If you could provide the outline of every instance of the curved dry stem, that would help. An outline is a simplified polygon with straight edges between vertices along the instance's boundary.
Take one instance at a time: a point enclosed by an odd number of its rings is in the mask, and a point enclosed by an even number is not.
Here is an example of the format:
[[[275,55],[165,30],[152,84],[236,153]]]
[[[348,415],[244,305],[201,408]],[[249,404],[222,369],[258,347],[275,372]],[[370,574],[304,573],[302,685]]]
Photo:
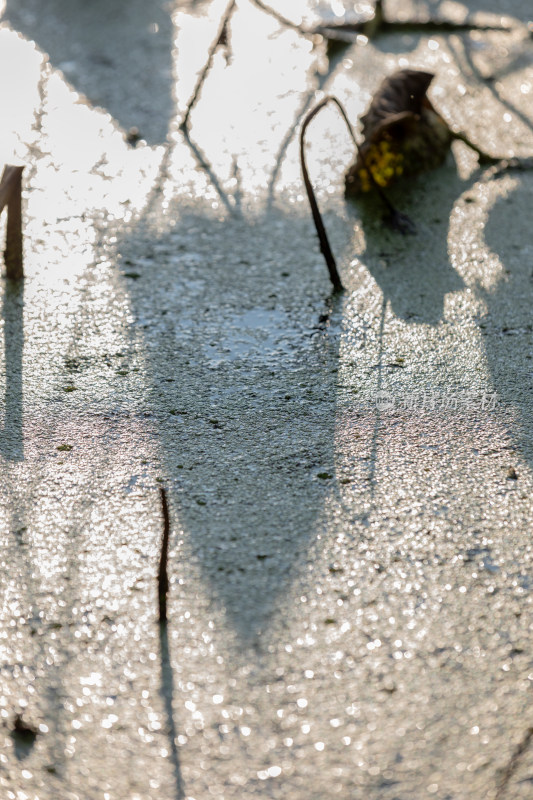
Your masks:
[[[315,196],[313,187],[309,177],[305,155],[305,135],[308,125],[317,114],[321,110],[334,98],[327,96],[307,114],[302,124],[300,132],[300,159],[303,178],[313,218],[319,241],[321,251],[325,259],[329,274],[330,279],[333,285],[334,291],[339,292],[343,290],[343,285],[337,269],[336,262],[331,249],[325,228]]]
[[[337,107],[347,126],[350,136],[359,155],[381,200],[387,209],[391,226],[402,233],[411,233],[415,232],[415,226],[408,216],[398,211],[389,200],[383,190],[376,182],[372,172],[367,166],[364,154],[357,141],[351,124],[344,108],[338,99],[332,95],[328,95],[313,108],[304,119],[300,132],[300,158],[303,178],[315,226],[319,240],[321,251],[325,259],[331,281],[335,291],[342,291],[344,287],[340,278],[331,248],[309,176],[305,156],[305,133],[310,122],[328,103],[333,102]]]

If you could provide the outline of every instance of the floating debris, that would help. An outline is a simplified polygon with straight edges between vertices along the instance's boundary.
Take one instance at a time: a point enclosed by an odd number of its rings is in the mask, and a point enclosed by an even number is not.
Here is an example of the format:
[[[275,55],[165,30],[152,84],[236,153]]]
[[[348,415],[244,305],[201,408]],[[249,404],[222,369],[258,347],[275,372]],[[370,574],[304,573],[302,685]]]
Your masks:
[[[347,172],[345,184],[348,196],[370,191],[375,185],[384,188],[402,178],[408,178],[441,165],[449,152],[453,136],[446,122],[435,110],[427,97],[427,90],[434,77],[431,73],[406,69],[395,73],[384,80],[376,93],[366,114],[361,118],[363,137],[355,162]]]
[[[126,133],[126,139],[127,143],[135,147],[142,137],[139,130],[136,126],[132,126]]]

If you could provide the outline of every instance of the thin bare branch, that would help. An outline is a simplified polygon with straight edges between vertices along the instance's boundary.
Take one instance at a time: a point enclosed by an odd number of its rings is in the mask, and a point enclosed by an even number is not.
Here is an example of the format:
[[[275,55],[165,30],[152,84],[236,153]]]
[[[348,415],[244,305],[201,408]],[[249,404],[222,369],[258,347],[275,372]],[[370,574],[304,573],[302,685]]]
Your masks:
[[[392,204],[381,187],[375,181],[371,170],[367,167],[364,155],[357,141],[351,124],[344,108],[338,99],[333,96],[327,96],[308,113],[303,122],[300,133],[300,156],[302,172],[305,186],[322,253],[323,253],[332,283],[335,291],[342,291],[343,287],[331,248],[309,176],[305,156],[305,134],[309,124],[319,111],[323,109],[329,102],[333,102],[337,107],[345,122],[355,147],[360,155],[364,165],[376,190],[389,213],[389,221],[393,228],[403,233],[413,233],[415,229],[414,225],[408,216],[398,211]]]

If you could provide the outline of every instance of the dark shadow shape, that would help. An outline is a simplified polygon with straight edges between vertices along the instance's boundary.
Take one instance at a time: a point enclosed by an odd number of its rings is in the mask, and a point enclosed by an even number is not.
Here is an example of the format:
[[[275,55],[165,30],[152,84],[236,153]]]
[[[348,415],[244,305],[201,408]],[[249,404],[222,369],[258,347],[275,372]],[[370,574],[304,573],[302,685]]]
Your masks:
[[[191,137],[188,129],[181,129],[180,131],[185,142],[191,151],[201,169],[205,172],[209,180],[216,191],[221,201],[229,213],[234,216],[240,215],[240,202],[239,193],[237,190],[237,199],[231,202],[230,197],[223,188],[216,174],[213,170],[204,153]],[[238,174],[238,166],[235,161],[234,168]]]
[[[390,228],[383,216],[383,207],[379,198],[372,193],[362,196],[359,202],[349,202],[350,214],[360,216],[366,240],[366,250],[360,258],[382,291],[384,304],[389,304],[394,314],[407,321],[437,325],[442,318],[445,294],[464,289],[464,282],[449,263],[447,240],[450,216],[457,198],[469,188],[474,181],[463,182],[455,172],[455,167],[450,164],[412,180],[406,185],[401,183],[387,193],[393,205],[409,215],[417,227],[415,235],[403,235]],[[427,208],[435,208],[435,215],[428,219]]]
[[[305,562],[330,483],[319,474],[334,474],[336,389],[339,335],[330,325],[320,294],[330,287],[319,263],[310,281],[306,258],[312,234],[310,220],[276,210],[251,223],[235,217],[221,221],[193,213],[181,215],[177,247],[184,247],[184,258],[163,270],[158,266],[157,284],[144,264],[135,265],[142,277],[130,286],[130,300],[134,318],[148,320],[144,344],[150,384],[158,389],[154,398],[162,467],[176,519],[200,565],[214,605],[224,609],[228,623],[244,647],[256,648],[275,614],[283,610],[285,589]],[[267,252],[273,260],[272,283],[265,281],[260,267]],[[183,231],[194,231],[189,241],[195,252],[195,264],[188,263]],[[204,284],[201,297],[190,295],[188,285]],[[301,242],[303,258],[294,263],[294,241]],[[165,245],[172,250],[172,232],[165,234]],[[118,248],[130,257],[127,239]],[[286,236],[291,236],[291,248],[283,250]],[[154,319],[153,308],[159,308],[161,316]]]
[[[20,715],[16,715],[11,737],[13,742],[15,755],[18,761],[23,761],[30,755],[36,740],[37,734],[37,730],[30,724],[26,723]]]
[[[467,181],[460,180],[450,155],[447,165],[411,180],[408,184],[400,183],[387,191],[393,205],[407,212],[417,225],[417,232],[413,235],[401,235],[398,231],[392,230],[383,217],[383,205],[375,193],[363,194],[358,201],[348,200],[349,214],[359,217],[365,235],[366,249],[359,259],[382,290],[382,299],[377,344],[376,380],[374,418],[366,478],[370,488],[370,500],[373,511],[377,489],[376,466],[383,427],[389,424],[389,412],[380,407],[379,399],[382,391],[387,385],[386,376],[403,367],[402,363],[388,362],[383,345],[386,315],[388,310],[407,323],[437,326],[443,318],[445,296],[449,293],[462,291],[466,284],[450,264],[448,252],[448,234],[450,217],[457,199],[475,183],[475,175]],[[428,216],[427,208],[436,208],[435,217]],[[384,401],[389,397],[389,392],[385,390]],[[363,519],[369,518],[365,511]]]
[[[488,314],[479,322],[484,337],[486,354],[500,407],[513,409],[512,434],[519,452],[533,470],[533,264],[530,244],[521,249],[520,243],[529,242],[531,228],[528,210],[533,202],[533,188],[530,178],[521,184],[507,196],[498,199],[491,211],[486,226],[486,243],[497,254],[505,270],[505,274],[494,291],[478,291],[487,304]]]
[[[7,0],[2,19],[48,54],[53,67],[61,69],[70,83],[87,98],[92,105],[104,107],[125,131],[137,126],[141,137],[151,144],[164,142],[174,113],[172,66],[173,28],[168,3],[163,0],[90,0],[46,0]],[[150,109],[145,106],[145,97],[150,96]],[[102,70],[109,77],[102,81]]]
[[[0,452],[7,459],[13,461],[22,461],[24,457],[22,411],[22,366],[24,334],[23,329],[24,294],[23,284],[6,280],[2,308],[2,318],[4,322],[5,384],[4,416],[4,425],[0,432]]]
[[[161,660],[161,695],[166,715],[168,736],[171,758],[176,786],[176,800],[183,800],[185,793],[178,750],[176,744],[177,732],[174,720],[174,714],[172,705],[174,694],[174,677],[170,657],[167,624],[163,622],[159,624],[159,629]]]

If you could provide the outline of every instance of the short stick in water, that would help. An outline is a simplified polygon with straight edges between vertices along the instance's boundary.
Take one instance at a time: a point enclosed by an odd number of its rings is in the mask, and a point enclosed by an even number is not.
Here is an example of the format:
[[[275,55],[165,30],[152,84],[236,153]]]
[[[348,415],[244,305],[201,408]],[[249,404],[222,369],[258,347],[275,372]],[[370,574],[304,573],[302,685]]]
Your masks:
[[[164,524],[158,575],[159,622],[167,622],[167,595],[169,586],[167,566],[170,525],[168,506],[165,488],[160,487],[160,495]]]

